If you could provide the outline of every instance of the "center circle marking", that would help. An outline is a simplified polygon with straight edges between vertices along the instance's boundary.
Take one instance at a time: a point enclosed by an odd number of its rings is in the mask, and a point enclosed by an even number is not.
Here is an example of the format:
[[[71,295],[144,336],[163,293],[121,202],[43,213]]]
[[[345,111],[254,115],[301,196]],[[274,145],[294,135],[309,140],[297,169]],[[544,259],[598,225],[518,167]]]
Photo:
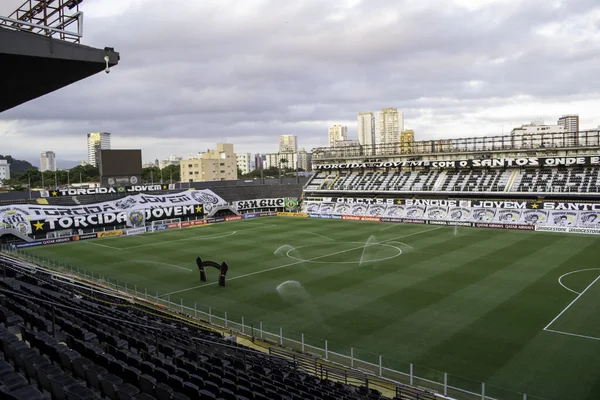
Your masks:
[[[333,262],[298,258],[289,254],[293,251],[309,247],[322,246],[322,244],[311,244],[289,249],[286,253],[287,257],[300,262],[308,262],[318,264],[355,264],[360,263],[360,260],[350,261],[331,261]],[[367,260],[369,262],[379,262],[389,260],[400,256],[403,252],[399,247],[385,243],[373,243],[373,244],[346,250],[347,252],[364,249],[364,247],[372,246],[385,247],[394,249],[397,253],[391,256]],[[346,251],[342,250],[331,254],[325,254],[321,256],[313,257],[316,259],[324,258],[340,254]],[[337,242],[338,244],[365,244],[361,242]]]

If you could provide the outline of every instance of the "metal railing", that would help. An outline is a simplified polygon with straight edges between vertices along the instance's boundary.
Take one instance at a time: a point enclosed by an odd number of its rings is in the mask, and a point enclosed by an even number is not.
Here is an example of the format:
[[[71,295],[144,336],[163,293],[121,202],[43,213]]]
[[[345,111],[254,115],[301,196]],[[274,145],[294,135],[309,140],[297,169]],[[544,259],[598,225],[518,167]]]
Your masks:
[[[83,36],[83,12],[79,10],[79,4],[83,0],[59,0],[55,1],[37,0],[26,0],[23,4],[7,17],[0,16],[0,26],[10,29],[29,32],[40,35],[51,37],[57,36],[62,40],[78,43]],[[72,25],[75,25],[75,31],[65,29]]]
[[[321,147],[313,149],[312,161],[320,161],[339,159],[366,158],[371,159],[379,156],[390,157],[416,157],[427,154],[490,152],[508,152],[512,151],[527,152],[535,151],[552,152],[563,150],[600,147],[600,130],[586,130],[588,131],[553,133],[541,133],[514,135],[485,136],[447,139],[415,141],[408,143],[397,142],[368,145],[359,144],[342,147]]]
[[[79,279],[93,283],[110,291],[154,304],[169,310],[249,338],[254,338],[317,357],[330,363],[353,369],[396,384],[408,385],[448,397],[467,400],[542,400],[542,398],[522,393],[495,385],[448,373],[352,347],[348,347],[329,340],[308,335],[261,320],[257,321],[195,302],[191,304],[186,302],[182,297],[174,298],[168,293],[161,293],[142,288],[106,275],[96,273],[62,263],[24,251],[5,247],[4,252],[29,263]]]

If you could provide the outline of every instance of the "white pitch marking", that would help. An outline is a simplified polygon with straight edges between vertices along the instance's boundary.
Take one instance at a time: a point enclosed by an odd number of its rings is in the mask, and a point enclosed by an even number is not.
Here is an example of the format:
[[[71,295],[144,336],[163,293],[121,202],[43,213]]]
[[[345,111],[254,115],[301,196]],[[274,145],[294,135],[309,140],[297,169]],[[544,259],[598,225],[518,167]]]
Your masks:
[[[119,250],[120,251],[124,249],[116,247],[115,247],[102,244],[96,242],[92,240],[87,240],[85,241],[80,241],[80,243],[84,243],[98,246],[108,248],[115,250]]]
[[[574,293],[579,295],[580,293],[576,291],[571,289],[562,283],[562,278],[572,274],[585,271],[596,270],[600,270],[600,268],[590,268],[586,269],[583,269],[569,272],[564,274],[558,278],[558,281],[561,286],[566,289]]]
[[[328,237],[321,234],[315,233],[316,232],[305,231],[301,231],[301,232],[310,234],[318,236],[326,239],[332,241],[336,241],[333,239]]]
[[[360,264],[362,261],[348,261],[326,262],[320,261],[306,260],[294,257],[290,255],[290,252],[303,248],[317,245],[312,245],[308,245],[292,248],[286,252],[286,256],[291,259],[295,260],[315,263],[326,264]],[[388,260],[399,256],[403,254],[402,249],[395,246],[389,244],[375,243],[370,244],[365,244],[364,248],[371,246],[379,245],[392,248],[397,250],[399,252],[395,255],[375,260],[371,260],[368,262],[379,262]],[[360,242],[338,242],[341,244],[349,244],[358,243]]]
[[[565,312],[584,294],[594,283],[600,279],[600,275],[598,275],[598,277],[593,281],[565,308],[543,329],[545,331]]]
[[[228,281],[239,279],[280,269],[285,268],[306,262],[314,261],[322,258],[329,257],[334,255],[341,254],[351,251],[363,248],[365,245],[357,247],[348,249],[329,254],[327,254],[310,259],[299,261],[294,262],[275,267],[257,271],[250,273],[230,278],[226,281]],[[394,238],[380,242],[378,243],[383,243],[394,240],[413,236],[425,233],[443,228],[441,226],[439,227],[433,228]],[[212,282],[205,284],[164,294],[158,297],[163,297],[169,295],[175,294],[203,287],[213,285],[219,282]]]
[[[577,334],[566,332],[553,330],[549,329],[545,329],[545,331],[550,332],[572,336],[577,337],[600,341],[600,338],[596,337],[589,336]]]
[[[166,263],[152,261],[144,260],[134,260],[134,262],[143,263],[150,263],[160,265],[164,265],[178,268],[184,270],[192,272],[194,270],[187,268],[183,267],[178,265]]]
[[[177,239],[165,241],[149,243],[139,245],[129,246],[122,249],[126,250],[142,247],[148,246],[159,245],[167,243],[170,243],[178,241],[201,240],[220,238],[224,237],[231,236],[237,233],[237,231],[232,231],[234,232],[216,234],[204,236],[200,236],[191,238],[187,238]]]

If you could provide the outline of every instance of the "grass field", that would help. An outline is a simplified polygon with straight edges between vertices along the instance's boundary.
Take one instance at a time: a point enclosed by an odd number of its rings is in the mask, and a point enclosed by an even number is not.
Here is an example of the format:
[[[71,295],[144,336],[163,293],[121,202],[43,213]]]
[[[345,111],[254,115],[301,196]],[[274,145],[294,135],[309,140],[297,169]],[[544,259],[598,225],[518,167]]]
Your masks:
[[[351,346],[355,357],[376,361],[382,354],[384,366],[407,371],[408,363],[415,363],[415,374],[442,379],[434,370],[450,373],[449,384],[479,390],[479,382],[486,382],[486,393],[497,398],[522,399],[510,391],[551,399],[600,399],[600,239],[594,236],[552,234],[484,229],[442,227],[274,217],[167,231],[147,235],[93,240],[36,248],[27,251],[96,274],[127,282],[128,287],[168,296],[172,302],[207,310],[210,305],[213,313],[238,321],[244,316],[246,326],[262,320],[264,329],[300,339],[300,333],[305,333],[305,341],[323,346],[326,339],[330,350],[350,355]],[[201,283],[194,259],[200,255],[204,260],[227,261],[230,267],[226,288],[217,286],[217,271],[208,269],[208,283]]]

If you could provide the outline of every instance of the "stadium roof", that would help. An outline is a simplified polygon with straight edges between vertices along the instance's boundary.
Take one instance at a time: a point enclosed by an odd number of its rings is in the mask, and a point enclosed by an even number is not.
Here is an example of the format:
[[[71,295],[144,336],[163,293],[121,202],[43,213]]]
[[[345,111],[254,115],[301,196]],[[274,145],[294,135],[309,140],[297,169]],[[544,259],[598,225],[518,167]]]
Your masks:
[[[0,97],[0,112],[7,110],[21,104],[52,92],[105,70],[107,63],[104,58],[108,55],[108,67],[118,65],[119,54],[111,48],[100,49],[32,33],[0,27],[0,63],[3,72],[0,76],[0,86],[3,90],[4,95]]]

